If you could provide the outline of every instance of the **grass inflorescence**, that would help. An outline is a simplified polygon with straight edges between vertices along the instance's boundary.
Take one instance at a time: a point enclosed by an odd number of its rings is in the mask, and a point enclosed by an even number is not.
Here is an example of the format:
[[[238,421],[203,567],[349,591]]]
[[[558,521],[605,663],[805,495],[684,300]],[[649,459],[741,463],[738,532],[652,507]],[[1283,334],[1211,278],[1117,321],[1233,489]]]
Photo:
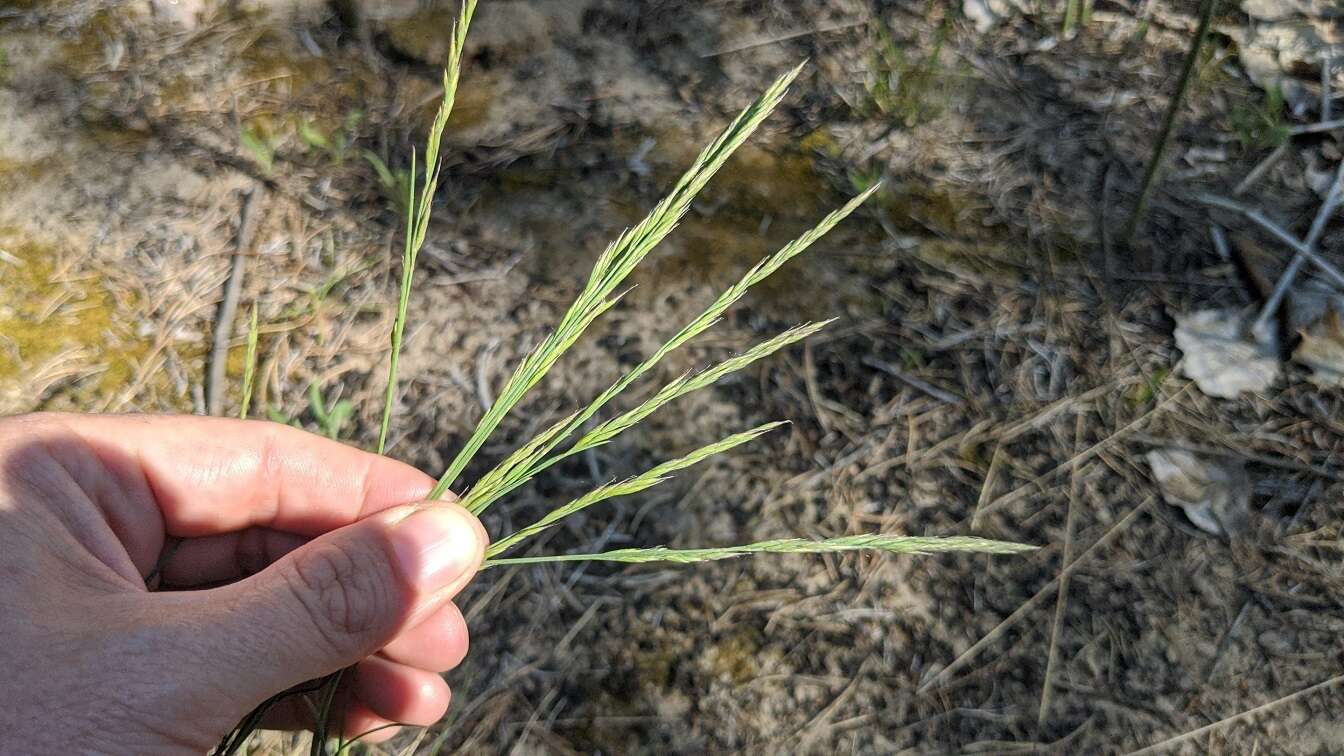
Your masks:
[[[817,222],[812,228],[751,268],[697,316],[582,408],[544,429],[465,489],[459,502],[477,515],[558,462],[609,443],[665,405],[814,334],[830,322],[808,323],[790,328],[700,372],[686,374],[646,391],[646,397],[631,408],[587,427],[606,406],[637,383],[672,352],[712,327],[745,293],[809,247],[857,209],[881,187],[875,184]],[[658,244],[673,231],[697,195],[781,101],[802,68],[801,64],[778,78],[721,132],[641,222],[624,232],[599,255],[584,286],[555,328],[523,359],[433,488],[430,499],[443,498],[511,411],[528,395],[595,321],[620,301],[627,278]],[[1013,554],[1032,550],[1031,546],[971,537],[922,537],[872,533],[817,540],[792,538],[712,548],[627,548],[588,554],[501,556],[568,517],[611,498],[638,493],[667,480],[674,473],[753,440],[784,424],[777,421],[736,433],[626,479],[605,484],[558,507],[535,522],[498,539],[489,547],[483,568],[578,561],[695,563],[758,554],[808,554],[861,551],[907,554],[954,552]],[[398,370],[418,254],[424,243],[441,168],[440,141],[455,100],[467,32],[477,0],[465,0],[454,31],[443,78],[443,97],[429,133],[420,167],[413,151],[405,199],[405,236],[396,313],[392,328],[388,373],[376,450],[385,453],[398,390]],[[339,673],[324,681],[317,695],[319,718],[312,749],[314,756],[328,753],[326,739],[332,694],[340,680]],[[216,753],[230,753],[242,742],[236,731],[221,749]],[[253,714],[244,725],[255,726],[261,717]],[[338,739],[335,752],[340,753],[349,743]],[[255,351],[255,335],[249,338],[250,355]]]
[[[793,538],[770,540],[735,546],[693,549],[671,549],[663,547],[619,549],[601,553],[491,559],[487,560],[483,567],[571,561],[605,561],[631,563],[671,562],[676,563],[694,563],[732,558],[755,553],[809,554],[864,550],[901,554],[927,554],[949,552],[973,552],[993,554],[1014,554],[1035,550],[1034,546],[974,537],[927,537],[864,534],[819,540]]]

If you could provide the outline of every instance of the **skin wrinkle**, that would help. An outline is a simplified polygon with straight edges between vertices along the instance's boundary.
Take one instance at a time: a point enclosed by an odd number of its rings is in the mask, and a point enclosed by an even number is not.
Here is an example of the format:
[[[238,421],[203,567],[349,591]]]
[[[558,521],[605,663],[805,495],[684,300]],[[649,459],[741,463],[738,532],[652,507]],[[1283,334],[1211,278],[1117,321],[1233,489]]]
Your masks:
[[[85,560],[77,557],[87,557],[112,574],[100,576],[120,588],[140,584],[134,566],[124,552],[109,548],[109,537],[112,544],[119,544],[115,534],[104,518],[94,516],[80,517],[79,513],[89,511],[83,507],[55,506],[42,510],[61,524],[61,536],[74,539],[84,549],[58,549],[51,555],[83,574]],[[34,436],[44,453],[41,457],[21,466],[21,472],[37,498],[77,500],[87,503],[94,512],[99,511],[78,481],[53,449],[51,440],[42,433]],[[16,462],[22,462],[12,449],[0,454],[0,461],[9,469]],[[33,473],[40,475],[36,479],[26,477]],[[28,454],[20,450],[19,455]]]
[[[125,547],[141,579],[151,571],[164,547],[166,529],[161,512],[152,504],[154,495],[145,471],[145,465],[138,449],[131,456],[129,465],[117,464],[100,453],[99,447],[66,423],[62,423],[64,428],[81,442],[90,459],[100,465],[104,476],[115,484],[116,491],[110,493],[99,488],[98,494],[90,497],[107,520],[118,542]],[[157,527],[145,528],[145,519],[157,522]],[[123,502],[133,505],[128,507],[117,506]],[[128,479],[127,475],[134,475],[135,480]],[[128,465],[134,470],[124,470]]]
[[[162,512],[156,507],[151,507],[153,511],[153,517],[157,519],[159,536],[158,541],[158,548],[151,553],[147,565],[142,565],[141,571],[143,576],[147,576],[153,569],[157,560],[158,553],[165,547],[168,535],[166,524]],[[144,491],[148,496],[150,501],[157,501],[157,495],[153,488],[152,482],[146,471],[147,467],[140,449],[136,448],[132,456],[136,469],[139,473],[140,481]]]
[[[43,417],[26,424],[30,432],[26,436],[37,444],[44,453],[26,465],[21,457],[32,452],[7,448],[0,450],[0,463],[9,471],[17,465],[20,480],[28,485],[38,498],[73,499],[77,497],[90,504],[94,511],[106,515],[89,496],[88,491],[80,483],[80,470],[71,468],[66,462],[63,449],[56,446],[54,428],[79,438],[58,416],[47,423]],[[106,536],[110,536],[115,544],[122,543],[105,517],[79,518],[76,513],[85,509],[57,506],[44,509],[64,525],[63,533],[73,536],[101,564],[133,585],[139,582],[129,577],[135,573],[134,565],[130,564],[130,573],[126,570],[129,560],[124,551],[108,550]],[[71,555],[63,551],[57,556],[70,564]],[[92,526],[96,532],[84,538],[88,526]],[[38,478],[29,477],[33,473],[39,473]],[[45,470],[50,476],[39,475]]]
[[[369,501],[371,501],[371,490],[373,475],[373,460],[367,460],[364,469],[360,475],[360,497],[356,503],[355,511],[353,519],[358,520],[362,519],[370,514],[365,511]]]
[[[256,511],[255,502],[253,508],[255,514],[252,525],[256,526],[266,522],[276,521],[286,500],[283,487],[282,462],[277,453],[276,435],[278,431],[269,426],[261,438],[257,474],[258,479],[252,490],[267,492],[273,503],[270,510],[263,515]]]
[[[254,527],[239,534],[235,548],[235,560],[239,567],[239,573],[243,576],[258,573],[266,565],[275,560],[269,549],[270,540],[269,532],[259,527]]]

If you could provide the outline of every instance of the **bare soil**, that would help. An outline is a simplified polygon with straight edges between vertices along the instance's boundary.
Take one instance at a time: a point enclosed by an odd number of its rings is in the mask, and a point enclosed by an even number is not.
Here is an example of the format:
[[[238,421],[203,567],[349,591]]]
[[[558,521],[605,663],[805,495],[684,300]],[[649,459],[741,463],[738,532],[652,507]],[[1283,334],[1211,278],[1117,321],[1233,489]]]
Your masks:
[[[1307,383],[1296,366],[1264,396],[1212,400],[1178,373],[1171,314],[1256,301],[1245,258],[1221,259],[1208,238],[1211,217],[1239,234],[1271,281],[1289,254],[1232,216],[1210,216],[1198,193],[1228,193],[1273,149],[1262,127],[1313,119],[1270,107],[1239,63],[1235,32],[1253,21],[1230,3],[1200,64],[1155,199],[1132,248],[1117,241],[1194,23],[1194,3],[1104,3],[1075,37],[1061,37],[1057,12],[1016,13],[985,32],[943,3],[798,0],[688,4],[659,0],[483,0],[413,311],[392,453],[437,474],[523,355],[557,319],[606,241],[641,217],[717,128],[787,66],[812,61],[785,105],[706,193],[691,216],[635,277],[636,288],[480,455],[478,472],[602,387],[706,304],[734,276],[878,177],[887,185],[872,205],[754,294],[704,341],[671,359],[661,378],[695,368],[805,319],[840,318],[810,343],[670,408],[606,449],[556,471],[487,515],[490,531],[502,534],[575,494],[760,421],[791,419],[789,428],[654,490],[577,516],[532,547],[540,554],[661,543],[680,547],[870,531],[985,535],[1041,545],[1028,557],[767,557],[692,567],[567,565],[486,572],[462,602],[474,632],[471,658],[449,677],[456,695],[449,722],[417,738],[419,752],[1121,753],[1193,733],[1162,748],[1189,753],[1337,753],[1344,750],[1340,542],[1341,394]],[[359,26],[317,1],[228,9],[66,1],[0,4],[0,410],[205,411],[208,344],[216,328],[231,328],[228,406],[242,365],[241,325],[215,321],[233,255],[244,255],[243,303],[260,307],[263,357],[258,405],[275,418],[318,428],[309,389],[357,408],[341,438],[368,447],[375,434],[400,245],[395,182],[437,101],[437,72],[452,7],[367,6]],[[1161,499],[1142,455],[1167,445],[1244,460],[1254,486],[1251,528],[1230,540],[1207,535]],[[1320,201],[1310,187],[1340,154],[1336,132],[1287,140],[1286,155],[1243,196],[1301,235]],[[263,192],[254,244],[237,249],[241,207],[247,192]],[[1318,247],[1334,253],[1344,235],[1336,223]]]

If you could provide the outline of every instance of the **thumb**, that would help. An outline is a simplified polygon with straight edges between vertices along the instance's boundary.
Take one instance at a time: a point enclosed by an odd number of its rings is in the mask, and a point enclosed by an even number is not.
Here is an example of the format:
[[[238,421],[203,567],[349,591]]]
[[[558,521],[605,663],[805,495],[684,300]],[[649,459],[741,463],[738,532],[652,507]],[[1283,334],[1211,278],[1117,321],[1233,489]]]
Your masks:
[[[420,506],[395,508],[318,537],[246,580],[198,594],[212,606],[208,613],[215,619],[203,630],[207,647],[199,662],[250,705],[293,686],[345,668],[374,653],[456,595],[473,578],[482,561],[487,538],[479,520],[458,505],[435,502]]]

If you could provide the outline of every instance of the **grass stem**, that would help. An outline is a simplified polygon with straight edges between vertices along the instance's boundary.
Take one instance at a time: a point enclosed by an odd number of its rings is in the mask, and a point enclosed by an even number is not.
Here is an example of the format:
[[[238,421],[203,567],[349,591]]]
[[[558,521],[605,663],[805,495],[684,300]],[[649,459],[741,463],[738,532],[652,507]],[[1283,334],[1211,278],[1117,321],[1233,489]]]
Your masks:
[[[241,419],[246,419],[249,414],[254,389],[255,375],[257,364],[257,353],[259,333],[258,328],[258,307],[255,300],[252,305],[246,344],[243,381],[239,415]]]
[[[1192,75],[1209,31],[1218,0],[1202,0],[1198,24],[1183,62],[1176,86],[1165,113],[1162,125],[1139,186],[1139,193],[1129,218],[1120,236],[1123,247],[1132,251],[1137,228],[1143,217],[1162,164],[1179,112],[1192,80]]]

